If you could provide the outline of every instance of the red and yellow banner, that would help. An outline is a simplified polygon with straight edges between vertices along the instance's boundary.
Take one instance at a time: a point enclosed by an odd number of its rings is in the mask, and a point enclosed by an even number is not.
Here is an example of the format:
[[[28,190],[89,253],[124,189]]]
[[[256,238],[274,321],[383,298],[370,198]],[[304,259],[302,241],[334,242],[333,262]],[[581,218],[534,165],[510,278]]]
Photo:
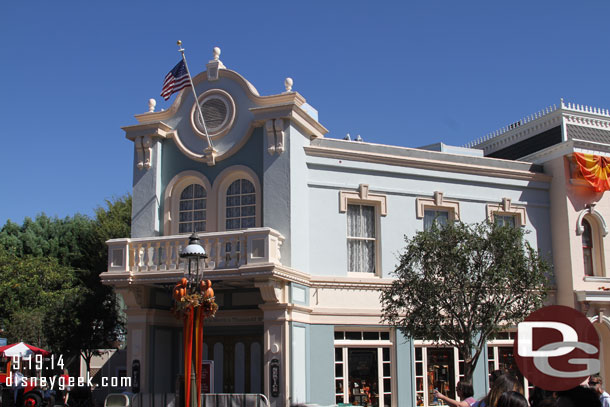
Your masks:
[[[610,189],[610,158],[591,154],[578,153],[574,153],[576,161],[584,178],[593,186],[596,192],[602,192]]]

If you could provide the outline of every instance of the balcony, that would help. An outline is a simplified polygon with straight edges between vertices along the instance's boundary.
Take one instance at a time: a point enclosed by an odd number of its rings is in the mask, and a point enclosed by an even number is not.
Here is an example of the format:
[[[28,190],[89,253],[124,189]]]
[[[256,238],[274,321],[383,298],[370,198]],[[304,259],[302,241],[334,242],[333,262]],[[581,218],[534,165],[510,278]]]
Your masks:
[[[185,262],[179,255],[182,249],[188,245],[188,235],[173,235],[144,238],[130,238],[112,239],[106,242],[108,246],[108,271],[102,274],[102,279],[107,281],[116,280],[123,280],[122,274],[131,281],[133,277],[149,275],[166,276],[174,276],[185,272]],[[277,231],[270,228],[253,228],[245,230],[199,234],[199,239],[209,257],[202,261],[201,266],[206,270],[238,269],[245,266],[267,265],[272,264],[281,265],[280,247],[285,238]]]

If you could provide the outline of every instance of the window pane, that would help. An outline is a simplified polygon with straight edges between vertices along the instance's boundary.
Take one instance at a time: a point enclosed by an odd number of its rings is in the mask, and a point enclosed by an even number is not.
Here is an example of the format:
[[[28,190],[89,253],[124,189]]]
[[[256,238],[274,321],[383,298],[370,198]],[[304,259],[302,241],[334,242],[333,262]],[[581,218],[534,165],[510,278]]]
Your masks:
[[[511,227],[515,227],[515,217],[512,215],[496,215],[498,214],[494,215],[494,220],[495,224],[502,227],[505,226]]]
[[[362,241],[363,245],[363,250],[364,262],[363,266],[365,267],[364,269],[359,271],[370,273],[375,273],[375,241]]]
[[[426,209],[424,212],[424,230],[430,230],[434,222],[439,226],[443,226],[447,225],[449,217],[449,211],[439,210]]]
[[[241,200],[241,204],[244,205],[254,205],[256,200],[254,194],[251,194],[247,195],[242,195]]]
[[[343,359],[343,355],[342,348],[335,348],[335,361],[342,361]],[[340,339],[338,338],[336,336],[338,335],[335,335],[335,338],[336,339]],[[334,333],[337,334],[337,332]],[[341,332],[340,332],[341,334],[343,333]]]
[[[364,237],[375,238],[375,216],[374,218],[375,212],[374,207],[370,206],[361,206],[362,214],[362,229],[360,232],[359,236]]]
[[[379,338],[379,332],[363,332],[364,340],[378,340]]]
[[[205,215],[205,211],[195,211],[194,213],[193,211],[194,218],[192,218],[196,221],[206,220],[204,219],[206,219]]]
[[[227,197],[226,202],[226,206],[231,207],[240,205],[240,197],[238,196],[235,196],[231,197]]]
[[[383,348],[383,361],[387,362],[390,361],[390,349],[388,348]]]
[[[202,198],[206,196],[206,194],[205,190],[202,185],[195,184],[194,187],[194,197],[197,198]]]
[[[339,378],[343,376],[343,365],[341,364],[335,364],[335,377]]]
[[[338,340],[343,340],[344,338],[344,332],[342,331],[336,331],[334,334],[335,339]]]
[[[240,193],[240,180],[236,180],[231,184],[227,190],[227,195],[235,195]]]
[[[226,218],[238,218],[240,214],[240,208],[238,207],[227,207],[226,210]]]
[[[193,201],[194,203],[194,209],[205,209],[206,207],[206,199],[198,199]]]
[[[242,187],[241,193],[244,194],[253,193],[255,192],[254,185],[249,181],[245,179],[242,179],[241,182],[241,189]]]
[[[389,340],[390,338],[390,333],[388,332],[381,332],[381,339],[384,340]]]
[[[239,219],[228,219],[226,222],[226,230],[234,230],[239,229],[240,223]]]
[[[196,232],[204,232],[205,230],[205,222],[197,222],[195,223],[194,224],[194,228]]]
[[[192,212],[180,212],[179,217],[179,221],[181,222],[185,222],[192,221]]]
[[[191,210],[193,209],[193,201],[191,200],[181,200],[179,205],[179,209],[180,211]]]
[[[348,258],[347,256],[348,264],[348,272],[357,272],[359,268],[360,260],[361,257],[360,252],[360,248],[359,241],[353,240],[347,240]]]
[[[347,332],[346,333],[346,339],[351,340],[361,340],[362,338],[362,333],[358,331],[358,332],[349,331]]]
[[[359,232],[361,228],[360,224],[361,220],[360,215],[360,205],[348,205],[347,216],[347,220],[348,224],[347,231],[348,236],[355,237],[359,236]]]
[[[247,217],[254,216],[255,214],[255,208],[256,207],[252,206],[241,207],[241,216],[243,217]]]
[[[241,223],[241,227],[242,229],[251,228],[255,227],[255,218],[242,218]]]
[[[391,375],[391,367],[389,363],[384,363],[383,366],[383,375],[387,377]],[[387,392],[387,389],[386,390]]]
[[[183,190],[181,194],[181,199],[189,199],[193,198],[193,185],[194,184],[190,185]]]

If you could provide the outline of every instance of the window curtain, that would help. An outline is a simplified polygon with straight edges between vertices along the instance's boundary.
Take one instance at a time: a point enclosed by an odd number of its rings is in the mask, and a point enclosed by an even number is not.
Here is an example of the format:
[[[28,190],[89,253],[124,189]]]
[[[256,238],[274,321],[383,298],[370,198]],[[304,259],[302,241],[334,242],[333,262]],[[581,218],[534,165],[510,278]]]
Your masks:
[[[430,230],[435,221],[439,227],[447,225],[449,217],[448,211],[428,210],[424,210],[424,230]]]
[[[347,243],[348,249],[348,272],[358,272],[375,273],[375,212],[374,207],[370,206],[356,205],[348,205],[347,215],[348,223],[348,239]]]

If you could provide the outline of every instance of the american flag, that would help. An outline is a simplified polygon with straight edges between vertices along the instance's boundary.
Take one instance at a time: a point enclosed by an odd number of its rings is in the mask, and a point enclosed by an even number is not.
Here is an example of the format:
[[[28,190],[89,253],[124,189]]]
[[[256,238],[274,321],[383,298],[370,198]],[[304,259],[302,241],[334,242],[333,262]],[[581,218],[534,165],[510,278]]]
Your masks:
[[[181,60],[165,77],[161,95],[167,101],[173,93],[177,92],[186,87],[190,85],[189,76],[185,65],[184,60]]]

